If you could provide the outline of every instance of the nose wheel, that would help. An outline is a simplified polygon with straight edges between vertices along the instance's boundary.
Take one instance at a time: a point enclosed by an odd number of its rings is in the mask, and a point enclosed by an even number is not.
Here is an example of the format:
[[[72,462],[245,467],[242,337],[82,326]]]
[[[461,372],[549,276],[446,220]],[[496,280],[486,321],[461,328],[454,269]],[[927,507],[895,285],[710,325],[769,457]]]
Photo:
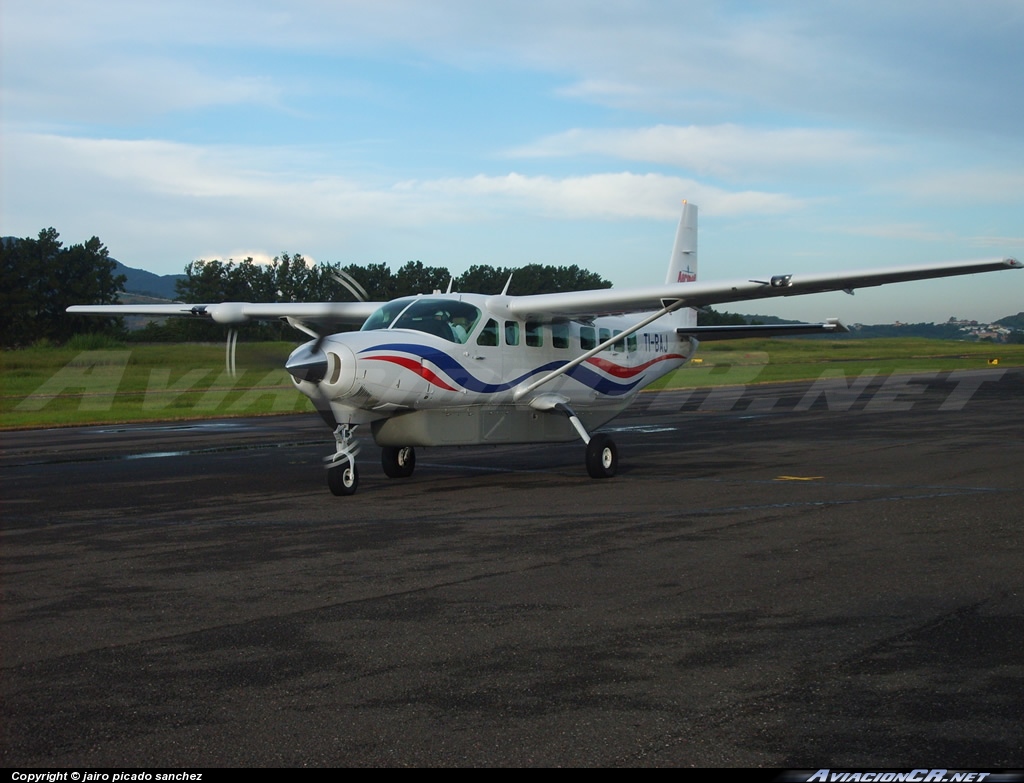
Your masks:
[[[346,465],[329,468],[327,473],[328,481],[328,485],[332,493],[337,496],[346,496],[354,494],[358,487],[359,476],[357,467],[353,464]]]
[[[358,487],[359,476],[355,458],[359,449],[359,445],[354,436],[355,426],[343,425],[339,424],[334,432],[337,448],[335,453],[325,459],[329,489],[335,496],[346,496],[354,494]]]

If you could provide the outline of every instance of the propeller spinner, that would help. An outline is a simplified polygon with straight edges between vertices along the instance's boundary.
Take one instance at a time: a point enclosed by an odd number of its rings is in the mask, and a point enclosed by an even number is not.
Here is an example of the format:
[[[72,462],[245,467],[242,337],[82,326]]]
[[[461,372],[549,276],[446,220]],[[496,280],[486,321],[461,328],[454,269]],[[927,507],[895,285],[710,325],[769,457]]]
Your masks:
[[[321,347],[322,337],[316,340],[305,344],[296,349],[289,357],[284,368],[297,380],[318,383],[326,377],[328,369],[328,357]]]

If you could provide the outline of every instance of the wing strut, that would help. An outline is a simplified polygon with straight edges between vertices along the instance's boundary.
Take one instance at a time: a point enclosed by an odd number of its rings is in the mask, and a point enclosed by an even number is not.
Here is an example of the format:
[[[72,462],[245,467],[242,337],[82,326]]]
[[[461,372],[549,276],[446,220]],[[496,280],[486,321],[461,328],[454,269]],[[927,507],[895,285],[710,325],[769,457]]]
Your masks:
[[[615,343],[629,336],[664,316],[684,306],[686,300],[679,299],[670,301],[667,305],[663,302],[663,308],[625,330],[617,334],[569,362],[522,388],[516,390],[512,399],[517,402],[541,386],[560,376],[611,346]]]

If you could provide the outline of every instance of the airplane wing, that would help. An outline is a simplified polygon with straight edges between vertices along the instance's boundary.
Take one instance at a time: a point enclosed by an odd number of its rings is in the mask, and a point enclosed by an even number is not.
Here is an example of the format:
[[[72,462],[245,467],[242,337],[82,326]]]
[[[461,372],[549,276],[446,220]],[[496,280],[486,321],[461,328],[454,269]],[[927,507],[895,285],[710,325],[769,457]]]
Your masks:
[[[68,307],[67,312],[75,314],[116,316],[137,315],[148,315],[156,317],[177,316],[208,318],[225,325],[237,325],[252,320],[292,319],[303,324],[328,325],[344,324],[359,325],[384,303],[380,302],[323,302],[301,303],[259,303],[225,302],[212,304],[108,305],[79,305]]]
[[[1011,257],[985,260],[887,268],[844,273],[775,275],[762,280],[744,280],[709,282],[689,282],[630,289],[606,289],[521,296],[498,295],[487,298],[488,309],[524,320],[550,321],[565,318],[585,319],[605,315],[659,310],[669,304],[679,302],[685,307],[698,308],[734,302],[835,291],[846,291],[891,283],[1024,268],[1024,264]],[[244,303],[240,301],[208,304],[125,305],[78,305],[67,308],[69,313],[113,316],[136,315],[202,317],[227,325],[236,325],[252,320],[288,319],[302,324],[325,326],[342,324],[359,325],[385,302]]]
[[[697,308],[734,302],[835,291],[851,292],[857,288],[877,286],[891,283],[1024,268],[1024,264],[1011,257],[975,261],[940,263],[931,265],[895,267],[842,273],[774,275],[765,279],[710,282],[690,282],[631,289],[609,289],[513,297],[496,295],[488,300],[488,308],[522,319],[548,321],[558,318],[586,318],[623,313],[654,311],[674,302],[683,302],[682,306]]]

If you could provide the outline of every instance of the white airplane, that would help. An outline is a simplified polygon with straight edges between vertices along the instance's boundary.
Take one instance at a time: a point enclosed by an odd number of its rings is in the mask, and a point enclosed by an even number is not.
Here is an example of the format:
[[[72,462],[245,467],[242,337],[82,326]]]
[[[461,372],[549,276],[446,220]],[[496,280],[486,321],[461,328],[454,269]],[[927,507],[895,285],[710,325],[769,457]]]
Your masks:
[[[697,283],[697,207],[685,202],[663,285],[624,290],[609,289],[524,296],[494,295],[449,292],[407,297],[387,302],[268,303],[72,306],[69,313],[105,315],[145,314],[203,317],[232,327],[252,319],[282,319],[314,338],[294,351],[285,364],[297,388],[309,398],[335,435],[336,451],[326,459],[328,484],[334,495],[353,495],[358,485],[356,427],[369,424],[375,442],[382,447],[382,470],[391,478],[410,477],[415,467],[415,447],[581,441],[586,444],[586,469],[592,478],[607,478],[616,474],[618,455],[614,441],[596,430],[626,409],[643,388],[692,359],[701,341],[788,334],[847,331],[837,319],[823,323],[768,326],[696,326],[697,308],[740,301],[860,288],[897,282],[1020,268],[1024,265],[1011,258],[815,275],[779,274],[760,280]],[[325,330],[339,324],[362,325],[359,331],[329,334]]]

